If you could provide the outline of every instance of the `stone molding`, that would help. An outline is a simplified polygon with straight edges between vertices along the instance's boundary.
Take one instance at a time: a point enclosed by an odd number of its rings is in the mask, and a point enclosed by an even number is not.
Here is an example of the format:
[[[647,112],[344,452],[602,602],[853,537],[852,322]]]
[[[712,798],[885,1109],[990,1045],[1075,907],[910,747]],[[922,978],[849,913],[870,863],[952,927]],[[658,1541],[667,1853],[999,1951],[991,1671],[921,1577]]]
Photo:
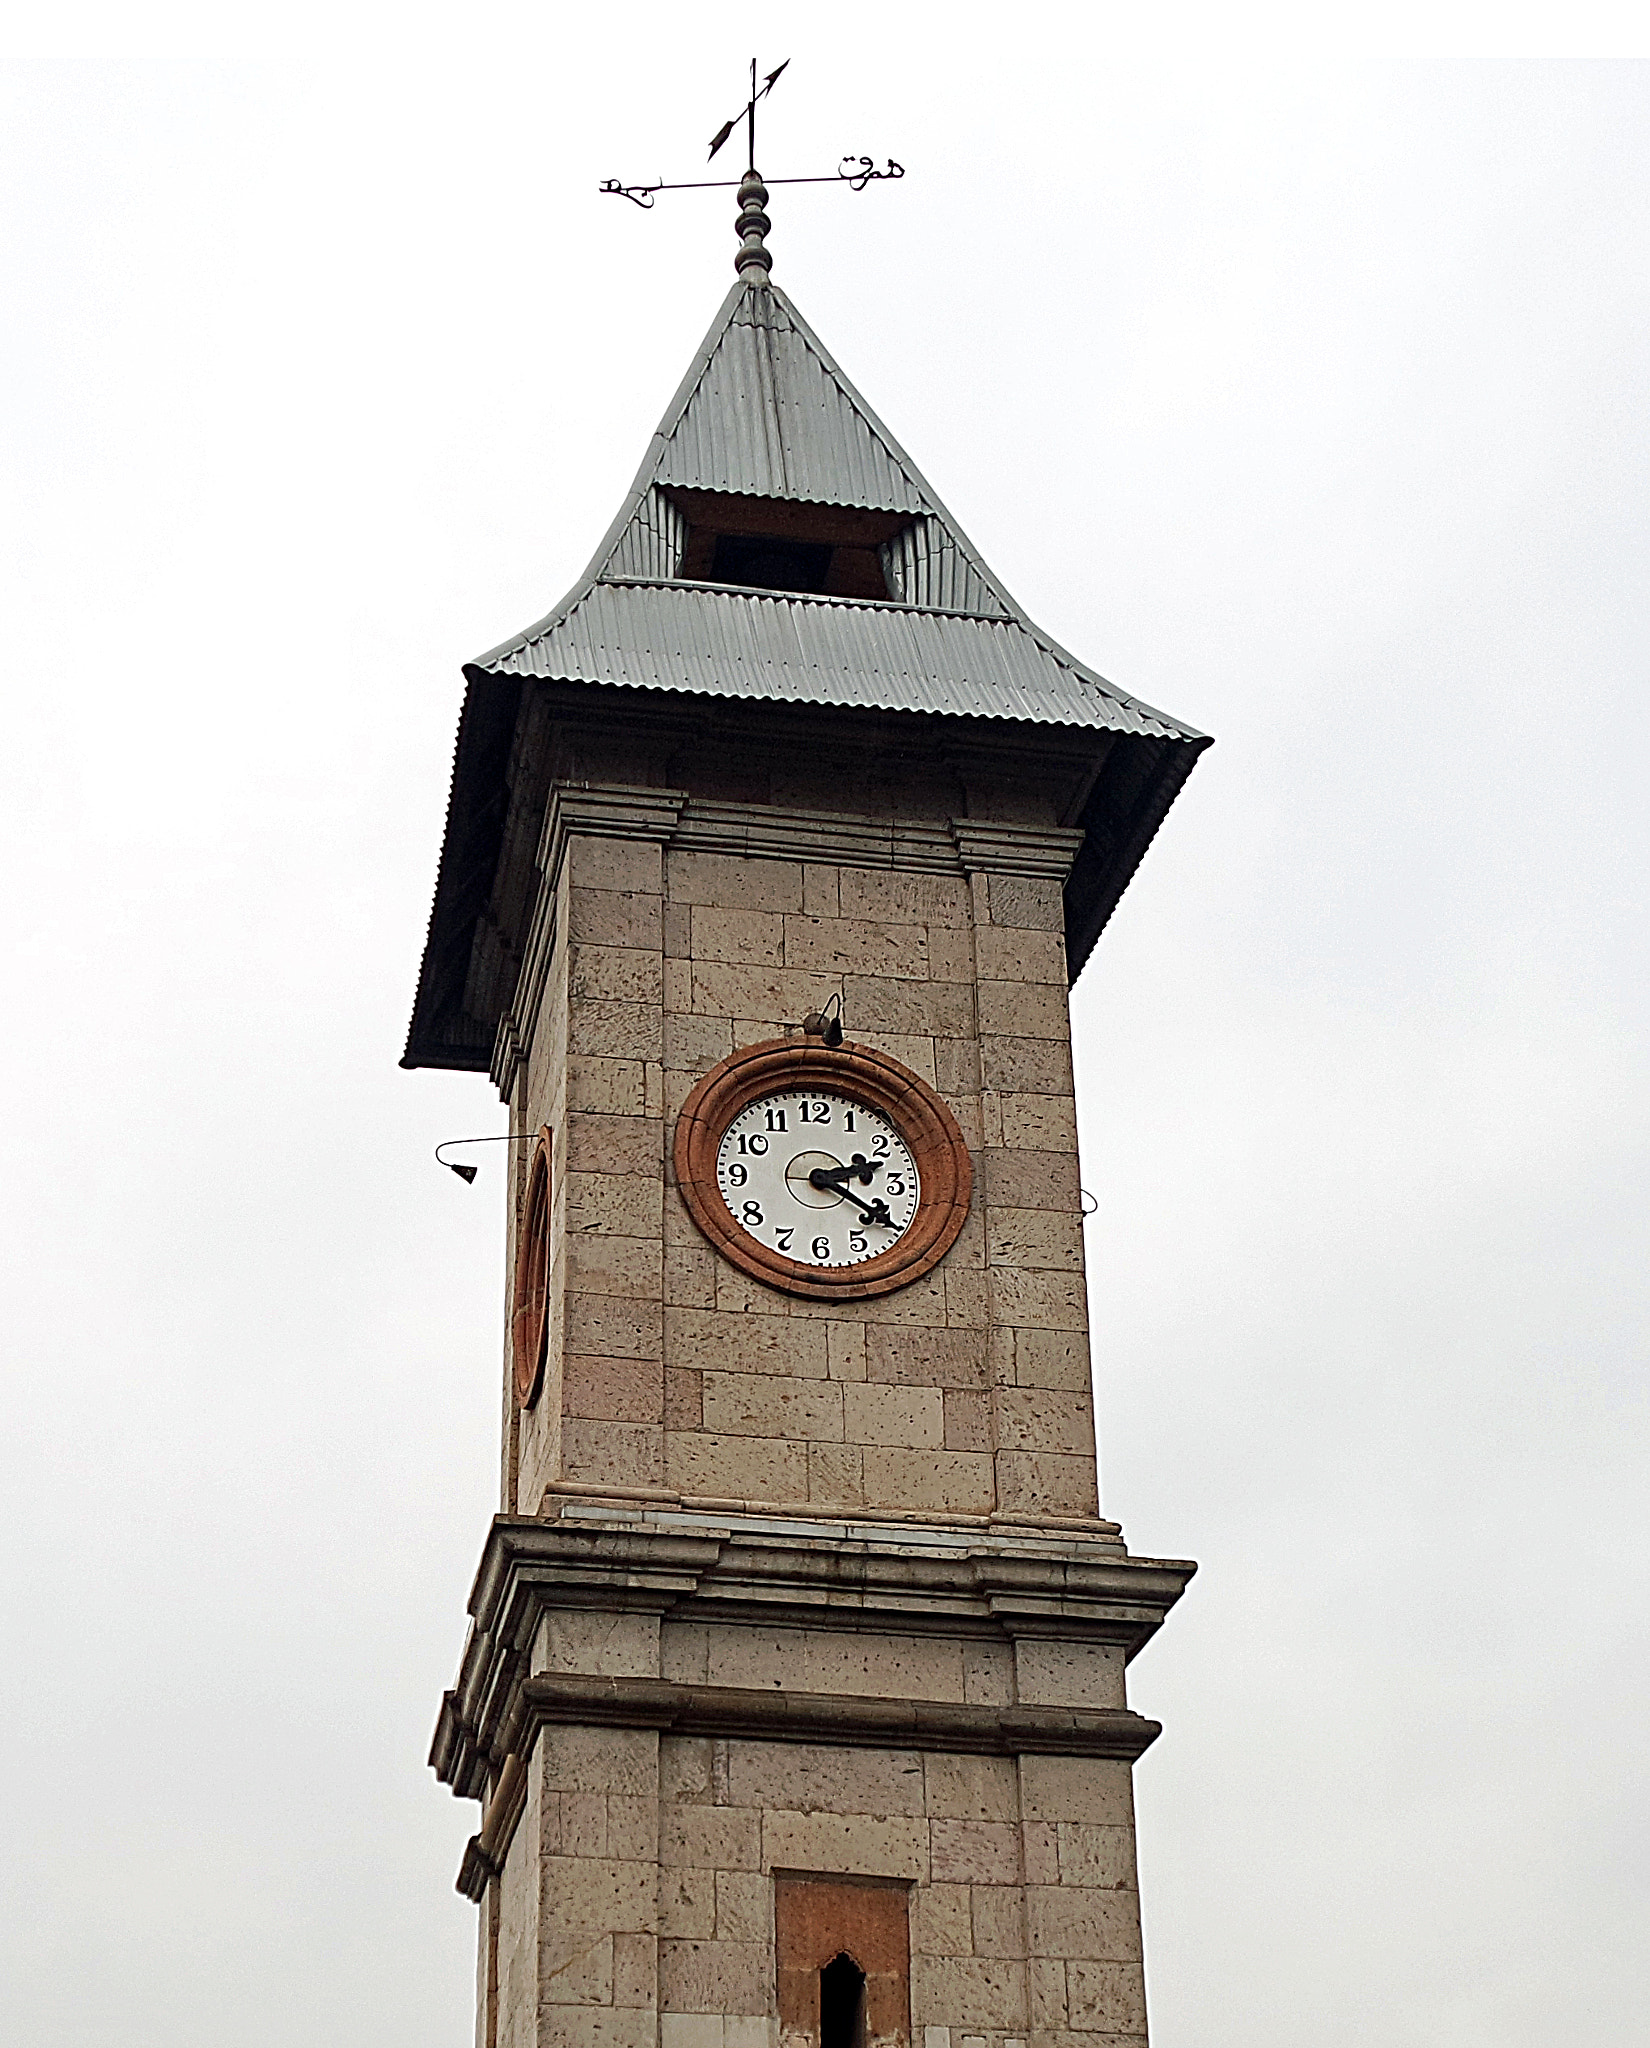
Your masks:
[[[1020,1535],[1075,1532],[1088,1539],[1110,1539],[1121,1554],[1120,1524],[1102,1517],[999,1510],[987,1513],[860,1506],[814,1510],[760,1499],[687,1493],[672,1489],[551,1480],[546,1484],[539,1512],[548,1519],[562,1514],[600,1517],[617,1508],[652,1519],[676,1509],[712,1518],[717,1525],[744,1530],[749,1517],[749,1534],[783,1524],[792,1531],[836,1540],[856,1540],[867,1528],[879,1525],[910,1525],[915,1531],[979,1531]]]
[[[551,785],[537,863],[551,890],[558,881],[568,839],[572,834],[670,842],[688,800],[685,792],[639,786],[585,783],[571,784],[557,781]]]
[[[1079,1645],[1114,1644],[1130,1657],[1153,1635],[1196,1568],[1187,1562],[1130,1558],[1114,1539],[946,1529],[870,1531],[832,1537],[779,1523],[769,1529],[739,1528],[682,1510],[665,1521],[626,1519],[610,1504],[603,1521],[496,1519],[470,1600],[473,1623],[456,1686],[443,1700],[429,1760],[458,1796],[480,1798],[522,1740],[542,1680],[528,1670],[533,1643],[546,1612],[575,1609],[650,1614],[680,1621],[1010,1641],[1029,1635]],[[767,1739],[819,1740],[820,1715],[841,1713],[843,1728],[916,1724],[962,1731],[954,1703],[810,1695],[788,1724],[815,1732]],[[968,1739],[984,1743],[990,1725],[1052,1742],[1058,1728],[1114,1728],[1124,1725],[1076,1708],[995,1706],[965,1710],[985,1716]],[[672,1727],[694,1711],[686,1695],[703,1696],[705,1713],[728,1715],[733,1689],[689,1685],[671,1694]]]
[[[1085,838],[1081,830],[1061,827],[1039,828],[952,819],[950,826],[961,866],[969,873],[981,872],[1065,880]]]
[[[1133,1761],[1158,1737],[1161,1725],[1127,1709],[1081,1709],[1027,1706],[1003,1707],[685,1684],[677,1681],[543,1673],[524,1681],[510,1754],[527,1753],[539,1728],[551,1724],[659,1729],[676,1735],[990,1754],[1048,1754],[1098,1756]]]
[[[1081,829],[954,819],[941,823],[884,820],[861,815],[695,798],[683,791],[632,785],[554,783],[551,788],[537,864],[553,888],[571,834],[655,840],[681,849],[876,868],[896,868],[930,872],[994,872],[1065,879],[1084,840]]]

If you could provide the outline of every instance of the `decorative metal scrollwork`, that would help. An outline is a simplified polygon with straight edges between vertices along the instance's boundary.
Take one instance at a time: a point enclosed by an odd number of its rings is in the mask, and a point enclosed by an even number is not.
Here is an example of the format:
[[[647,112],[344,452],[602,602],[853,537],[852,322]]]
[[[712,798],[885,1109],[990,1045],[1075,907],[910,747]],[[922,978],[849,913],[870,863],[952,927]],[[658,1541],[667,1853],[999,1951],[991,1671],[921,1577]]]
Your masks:
[[[863,191],[870,182],[904,178],[904,166],[890,158],[882,168],[877,168],[873,158],[849,154],[841,158],[837,171],[827,175],[765,179],[764,185],[775,186],[820,183],[845,184],[855,191]],[[598,187],[600,193],[624,197],[645,210],[652,209],[655,194],[665,191],[716,189],[735,190],[741,181],[734,180],[667,182],[627,185],[615,179],[606,179]]]
[[[837,174],[856,191],[863,190],[870,181],[902,178],[905,174],[904,167],[890,158],[884,169],[876,169],[871,157],[846,155],[841,160]],[[858,166],[854,170],[848,166]]]
[[[599,189],[602,193],[625,197],[645,210],[651,209],[654,203],[653,193],[665,188],[661,185],[645,186],[626,186],[613,179],[602,181]]]

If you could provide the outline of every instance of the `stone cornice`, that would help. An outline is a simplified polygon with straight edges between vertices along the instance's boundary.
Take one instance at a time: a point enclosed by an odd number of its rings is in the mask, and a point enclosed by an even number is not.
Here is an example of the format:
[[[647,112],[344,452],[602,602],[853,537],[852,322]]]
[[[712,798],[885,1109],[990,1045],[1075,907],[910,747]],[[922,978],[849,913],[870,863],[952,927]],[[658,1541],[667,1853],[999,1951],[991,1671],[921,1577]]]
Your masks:
[[[682,1735],[997,1754],[1074,1754],[1135,1760],[1161,1732],[1161,1725],[1126,1709],[1080,1709],[1026,1706],[1003,1707],[685,1684],[674,1681],[545,1673],[523,1681],[516,1720],[507,1732],[511,1754],[526,1753],[538,1728],[553,1724],[653,1728]]]
[[[482,1797],[490,1777],[519,1744],[546,1680],[528,1671],[539,1621],[547,1611],[577,1609],[656,1614],[680,1621],[1008,1641],[1029,1635],[1077,1644],[1114,1644],[1130,1657],[1155,1631],[1196,1568],[1185,1562],[1130,1558],[1114,1536],[836,1523],[746,1520],[606,1504],[550,1521],[499,1518],[490,1534],[471,1601],[473,1624],[456,1686],[443,1701],[430,1762],[460,1796]],[[882,1727],[884,1735],[839,1739],[885,1740],[894,1724],[875,1715],[961,1728],[949,1703],[832,1698],[829,1709],[814,1700],[783,1725],[803,1726],[809,1713],[829,1713],[846,1725]],[[970,1714],[1033,1716],[1014,1725],[1023,1732],[1064,1708],[981,1707]],[[674,1727],[689,1710],[685,1696],[743,1698],[725,1689],[690,1686],[671,1694]],[[768,1739],[818,1740],[819,1734],[784,1737],[770,1719]],[[1112,1722],[1078,1714],[1083,1726]]]
[[[682,849],[930,872],[995,872],[1065,879],[1083,839],[1079,829],[960,819],[926,822],[695,798],[680,790],[644,786],[553,783],[538,853],[538,867],[553,889],[571,834],[653,840]]]

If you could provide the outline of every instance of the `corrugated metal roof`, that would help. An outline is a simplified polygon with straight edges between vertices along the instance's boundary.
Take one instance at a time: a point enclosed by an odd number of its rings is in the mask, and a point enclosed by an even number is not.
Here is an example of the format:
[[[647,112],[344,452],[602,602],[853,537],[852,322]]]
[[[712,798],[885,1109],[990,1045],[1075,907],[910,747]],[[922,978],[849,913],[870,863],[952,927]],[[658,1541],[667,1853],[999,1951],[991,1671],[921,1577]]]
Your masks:
[[[540,631],[481,663],[486,672],[750,699],[958,715],[1112,730],[1171,739],[1191,737],[1189,729],[1118,692],[1016,619],[983,618],[901,604],[782,594],[673,582],[601,580]]]
[[[581,581],[546,619],[471,664],[475,671],[789,702],[905,710],[1109,729],[1175,739],[1201,736],[1127,697],[1040,632],[998,582],[916,468],[777,286],[740,282],[728,295],[656,433],[628,498]],[[912,526],[883,551],[900,596],[884,604],[678,582],[682,526],[660,485],[912,514]]]
[[[776,288],[741,286],[685,405],[669,431],[655,481],[689,488],[919,514],[931,503],[914,472]]]
[[[943,519],[931,515],[910,525],[881,547],[881,558],[892,595],[911,604],[1008,617],[1007,608],[992,584],[963,553]]]
[[[647,492],[610,556],[603,574],[618,577],[676,577],[680,571],[686,536],[686,522],[678,508],[656,486]]]

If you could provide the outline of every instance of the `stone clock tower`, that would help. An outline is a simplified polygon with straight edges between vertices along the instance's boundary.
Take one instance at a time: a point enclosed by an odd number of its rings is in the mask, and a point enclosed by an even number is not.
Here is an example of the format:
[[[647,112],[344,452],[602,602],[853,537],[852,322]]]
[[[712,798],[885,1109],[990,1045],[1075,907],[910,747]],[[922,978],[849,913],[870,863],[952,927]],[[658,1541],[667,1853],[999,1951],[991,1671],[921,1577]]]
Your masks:
[[[1125,1663],[1154,1633],[1193,1567],[1131,1556],[1097,1499],[1067,992],[1206,739],[1115,689],[1027,619],[768,273],[762,188],[746,178],[739,272],[588,569],[549,616],[469,666],[438,885],[405,1064],[487,1071],[512,1112],[515,1189],[500,1505],[482,1553],[461,1670],[440,1711],[433,1766],[481,1814],[457,1882],[480,1906],[477,2048],[1144,2048],[1145,2030],[1130,1768],[1159,1730],[1126,1706]]]

